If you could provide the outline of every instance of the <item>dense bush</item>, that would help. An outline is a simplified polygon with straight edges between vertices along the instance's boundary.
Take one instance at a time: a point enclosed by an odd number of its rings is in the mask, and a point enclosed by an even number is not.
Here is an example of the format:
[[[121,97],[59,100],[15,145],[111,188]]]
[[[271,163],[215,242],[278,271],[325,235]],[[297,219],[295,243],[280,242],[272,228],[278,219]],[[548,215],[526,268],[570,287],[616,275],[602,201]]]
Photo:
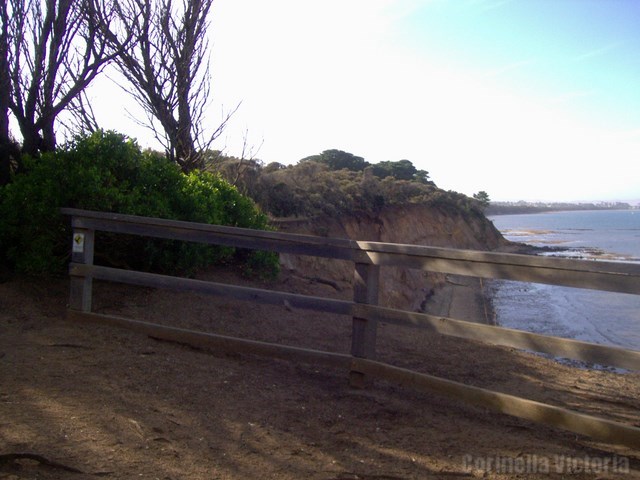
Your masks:
[[[440,189],[408,161],[384,162],[356,171],[345,168],[336,170],[325,162],[316,162],[312,156],[296,164],[286,167],[280,164],[270,164],[263,167],[256,161],[247,162],[219,155],[213,168],[227,175],[230,180],[237,182],[238,186],[249,195],[267,212],[276,217],[328,215],[333,216],[358,212],[376,215],[384,206],[421,204],[458,214],[474,216],[482,215],[482,208],[478,201],[459,193]],[[391,174],[385,174],[386,169],[394,170]],[[380,171],[374,169],[381,164]]]
[[[176,166],[157,153],[143,152],[135,142],[115,132],[98,132],[90,136],[79,137],[54,153],[45,154],[37,160],[25,159],[27,173],[16,175],[12,182],[0,190],[0,252],[16,270],[28,273],[61,273],[68,259],[71,234],[69,220],[60,214],[60,207],[69,207],[260,229],[268,228],[267,217],[258,210],[254,203],[218,175],[204,172],[181,173]],[[268,274],[277,272],[277,258],[274,254],[259,252],[236,252],[233,248],[214,247],[177,241],[153,240],[141,237],[99,233],[96,242],[96,263],[171,273],[188,273],[199,267],[216,262],[233,260],[241,257],[245,266],[252,271]]]

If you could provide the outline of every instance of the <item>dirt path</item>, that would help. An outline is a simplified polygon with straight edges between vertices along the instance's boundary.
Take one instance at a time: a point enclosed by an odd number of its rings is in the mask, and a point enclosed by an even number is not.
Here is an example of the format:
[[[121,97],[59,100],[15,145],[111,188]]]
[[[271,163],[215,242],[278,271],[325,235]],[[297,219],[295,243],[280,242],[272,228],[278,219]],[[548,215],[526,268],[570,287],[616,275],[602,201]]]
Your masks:
[[[68,286],[65,280],[44,282],[16,279],[0,285],[0,479],[234,479],[257,478],[327,480],[370,479],[543,478],[640,478],[640,451],[592,442],[576,435],[478,409],[438,396],[419,393],[379,381],[364,391],[348,387],[347,372],[243,355],[227,355],[161,342],[121,330],[64,321]],[[575,368],[525,353],[382,325],[379,336],[379,357],[389,363],[626,422],[640,426],[640,376]],[[95,310],[190,328],[340,352],[349,352],[349,318],[239,303],[225,299],[100,284],[96,286]],[[285,274],[272,287],[293,292],[348,297],[351,292]],[[224,270],[204,276],[222,281],[247,282]]]

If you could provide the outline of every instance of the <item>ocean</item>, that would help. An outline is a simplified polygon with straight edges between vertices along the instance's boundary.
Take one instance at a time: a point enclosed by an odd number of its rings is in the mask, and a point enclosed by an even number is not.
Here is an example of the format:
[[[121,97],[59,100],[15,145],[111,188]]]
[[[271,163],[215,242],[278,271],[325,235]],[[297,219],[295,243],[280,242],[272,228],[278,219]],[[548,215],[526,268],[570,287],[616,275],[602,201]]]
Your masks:
[[[640,350],[640,295],[633,295],[529,283],[495,280],[490,285],[497,325],[561,337]],[[536,246],[558,247],[562,250],[544,253],[545,255],[585,259],[595,261],[602,260],[640,263],[640,210],[600,210],[596,211],[573,211],[531,214],[491,216],[491,220],[507,239]]]

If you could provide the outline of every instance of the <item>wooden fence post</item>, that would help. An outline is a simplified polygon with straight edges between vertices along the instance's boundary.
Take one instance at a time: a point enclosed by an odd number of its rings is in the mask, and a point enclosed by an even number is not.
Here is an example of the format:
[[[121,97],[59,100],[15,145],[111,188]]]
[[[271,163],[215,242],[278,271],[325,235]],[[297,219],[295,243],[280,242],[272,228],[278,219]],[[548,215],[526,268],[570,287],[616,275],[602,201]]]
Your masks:
[[[379,277],[380,267],[376,265],[355,262],[354,290],[354,302],[364,304],[377,305],[378,301],[379,281]],[[352,345],[351,354],[355,357],[363,358],[375,360],[375,351],[377,331],[377,320],[364,318],[360,316],[354,316],[352,326]],[[350,375],[350,386],[357,388],[364,388],[365,384],[365,376],[363,373],[351,370]]]
[[[74,228],[72,238],[72,253],[71,258],[74,263],[93,265],[94,251],[95,231],[91,229]],[[92,305],[92,282],[93,278],[89,275],[85,276],[76,276],[72,275],[70,279],[70,300],[69,304],[71,309],[78,310],[85,312],[90,312]]]

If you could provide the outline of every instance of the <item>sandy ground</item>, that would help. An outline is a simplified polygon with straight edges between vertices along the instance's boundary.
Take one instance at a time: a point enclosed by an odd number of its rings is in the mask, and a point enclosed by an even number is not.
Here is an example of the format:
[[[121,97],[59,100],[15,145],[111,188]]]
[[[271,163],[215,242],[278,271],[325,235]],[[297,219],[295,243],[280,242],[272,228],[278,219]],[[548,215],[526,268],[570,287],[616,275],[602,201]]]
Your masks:
[[[15,278],[0,285],[0,479],[250,479],[255,478],[341,480],[364,479],[549,478],[591,479],[640,478],[640,450],[598,443],[570,433],[472,407],[444,397],[417,392],[379,381],[363,390],[349,388],[347,371],[244,355],[228,355],[160,341],[118,329],[64,320],[69,286],[65,279],[45,281]],[[379,331],[378,358],[392,364],[621,421],[640,426],[640,374],[578,368],[526,353],[382,324]],[[350,345],[350,318],[255,305],[225,299],[96,283],[94,311],[212,332],[346,353]],[[209,271],[203,278],[348,299],[352,293],[346,284],[335,288],[286,273],[272,284],[245,281],[227,270]],[[451,294],[450,312],[478,310],[473,287]]]

